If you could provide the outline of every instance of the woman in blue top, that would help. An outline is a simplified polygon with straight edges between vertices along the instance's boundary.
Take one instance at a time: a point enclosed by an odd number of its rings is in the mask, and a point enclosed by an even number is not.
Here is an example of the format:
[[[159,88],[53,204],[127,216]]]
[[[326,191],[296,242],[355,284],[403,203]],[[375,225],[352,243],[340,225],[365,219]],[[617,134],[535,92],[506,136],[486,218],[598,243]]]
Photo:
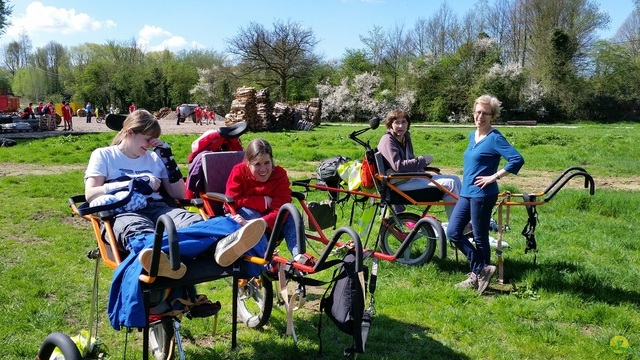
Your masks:
[[[499,191],[497,180],[510,174],[517,174],[524,163],[524,159],[516,149],[506,141],[500,132],[491,126],[491,122],[499,116],[501,102],[495,97],[488,95],[484,95],[475,100],[473,115],[477,129],[471,132],[469,138],[469,144],[464,154],[463,177],[460,195],[452,214],[447,231],[447,236],[465,255],[469,261],[471,270],[465,281],[458,283],[455,287],[464,288],[472,288],[482,293],[487,287],[497,267],[490,265],[490,256],[489,233],[492,210],[496,203]],[[475,248],[463,234],[463,229],[470,220],[472,224]],[[498,169],[501,158],[505,158],[507,163],[502,169]]]

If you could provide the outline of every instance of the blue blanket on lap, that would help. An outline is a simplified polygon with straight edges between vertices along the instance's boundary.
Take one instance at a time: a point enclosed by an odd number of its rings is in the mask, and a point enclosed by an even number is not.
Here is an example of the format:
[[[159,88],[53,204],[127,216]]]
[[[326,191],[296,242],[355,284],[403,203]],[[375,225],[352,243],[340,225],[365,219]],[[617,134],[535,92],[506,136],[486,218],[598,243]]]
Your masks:
[[[121,326],[140,328],[145,326],[147,321],[145,315],[141,284],[138,279],[143,270],[141,263],[137,259],[138,254],[145,248],[152,248],[155,234],[151,233],[132,237],[128,248],[129,254],[114,271],[109,295],[108,312],[111,325],[115,330],[120,330]],[[236,221],[227,217],[215,217],[206,221],[198,222],[188,227],[177,230],[181,260],[193,259],[209,249],[220,239],[238,230],[240,226]],[[267,247],[266,237],[264,236],[253,249],[249,250],[246,254],[259,257],[263,257]],[[243,275],[250,277],[258,276],[264,270],[263,266],[246,262],[244,269],[248,270]],[[168,238],[165,233],[163,240],[163,252],[168,253]],[[210,261],[215,261],[212,255]]]

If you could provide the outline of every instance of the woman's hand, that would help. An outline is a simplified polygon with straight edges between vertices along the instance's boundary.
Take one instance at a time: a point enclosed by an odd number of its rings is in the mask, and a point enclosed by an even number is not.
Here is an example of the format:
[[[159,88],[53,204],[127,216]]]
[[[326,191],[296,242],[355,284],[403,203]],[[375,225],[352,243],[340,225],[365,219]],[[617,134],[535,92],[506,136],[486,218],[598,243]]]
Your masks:
[[[432,155],[425,155],[423,156],[425,160],[427,165],[428,165],[434,162],[432,161],[434,160]]]
[[[153,189],[154,192],[157,192],[161,185],[161,179],[154,177],[156,176],[148,175],[149,179],[149,183],[148,181],[149,186]]]
[[[498,179],[493,175],[489,176],[477,176],[474,182],[474,185],[478,186],[482,189],[488,185],[496,181]]]
[[[242,226],[246,225],[247,221],[241,215],[237,214],[235,215],[233,215],[230,217]]]
[[[165,142],[157,138],[152,138],[150,139],[149,140],[149,145],[153,147],[160,147],[164,145],[165,143]]]

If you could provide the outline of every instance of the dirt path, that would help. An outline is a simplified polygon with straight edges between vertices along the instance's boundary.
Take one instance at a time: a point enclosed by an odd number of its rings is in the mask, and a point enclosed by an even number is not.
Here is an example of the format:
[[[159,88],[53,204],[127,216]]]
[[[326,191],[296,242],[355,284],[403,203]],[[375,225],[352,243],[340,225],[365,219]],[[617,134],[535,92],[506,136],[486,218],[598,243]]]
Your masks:
[[[176,117],[173,112],[167,116],[159,120],[161,125],[163,134],[201,134],[207,130],[214,129],[225,124],[222,120],[206,125],[197,125],[190,120],[184,122],[179,125],[176,124]],[[86,123],[86,119],[75,116],[73,119],[73,133],[83,134],[84,133],[107,132],[113,132],[113,130],[109,129],[104,122],[98,124],[93,117],[91,123]],[[61,123],[55,131],[41,131],[13,133],[0,133],[0,137],[16,139],[33,138],[41,138],[54,136],[58,136],[62,134],[67,134],[68,132],[63,130],[63,126]]]
[[[560,173],[523,169],[519,176],[510,176],[502,180],[501,183],[511,185],[528,192],[542,192]],[[39,175],[53,174],[75,170],[84,170],[85,165],[56,165],[22,164],[18,167],[12,163],[0,163],[0,176],[18,176],[30,174]],[[197,125],[190,121],[186,121],[180,125],[176,125],[176,115],[172,113],[160,120],[163,134],[201,134],[205,131],[224,125],[221,121],[207,125]],[[640,178],[614,177],[594,177],[596,189],[640,190]],[[95,117],[91,123],[86,123],[84,118],[74,117],[73,121],[74,133],[112,132],[104,123],[95,123]],[[43,131],[28,133],[18,133],[0,134],[0,137],[17,138],[39,138],[51,136],[57,136],[68,133],[59,128],[55,131]],[[572,188],[583,188],[584,183],[581,177],[570,181],[565,187]],[[309,172],[289,172],[290,176],[296,178],[305,178],[309,176]],[[451,169],[441,168],[442,173],[457,173],[458,169]]]

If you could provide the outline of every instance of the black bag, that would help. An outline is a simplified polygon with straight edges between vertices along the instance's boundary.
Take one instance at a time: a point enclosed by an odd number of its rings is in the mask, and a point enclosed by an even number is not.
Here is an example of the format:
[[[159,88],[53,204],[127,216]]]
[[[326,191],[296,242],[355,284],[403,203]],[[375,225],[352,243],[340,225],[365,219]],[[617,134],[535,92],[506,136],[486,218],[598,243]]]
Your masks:
[[[329,200],[325,200],[320,202],[310,201],[307,205],[312,216],[317,222],[321,229],[325,229],[336,226],[337,216],[335,212],[335,202]],[[303,216],[303,220],[305,225],[307,229],[313,231],[317,230],[313,227],[308,215],[304,211]]]
[[[346,162],[350,160],[348,157],[344,157],[338,154],[337,156],[323,160],[320,164],[317,169],[317,179],[327,185],[327,186],[336,187],[341,183],[341,179],[338,173],[337,169],[339,165]]]
[[[335,271],[330,285],[327,289],[320,302],[320,317],[318,329],[318,335],[320,339],[320,352],[322,352],[321,326],[322,312],[324,312],[342,332],[353,336],[353,346],[344,350],[346,354],[365,353],[365,345],[371,323],[371,311],[365,308],[365,300],[368,275],[368,269],[364,265],[361,273],[357,272],[355,255],[350,252],[343,258],[342,262]],[[330,291],[329,297],[325,295]]]
[[[50,107],[48,106],[44,106],[42,110],[42,114],[49,114],[50,112]]]

